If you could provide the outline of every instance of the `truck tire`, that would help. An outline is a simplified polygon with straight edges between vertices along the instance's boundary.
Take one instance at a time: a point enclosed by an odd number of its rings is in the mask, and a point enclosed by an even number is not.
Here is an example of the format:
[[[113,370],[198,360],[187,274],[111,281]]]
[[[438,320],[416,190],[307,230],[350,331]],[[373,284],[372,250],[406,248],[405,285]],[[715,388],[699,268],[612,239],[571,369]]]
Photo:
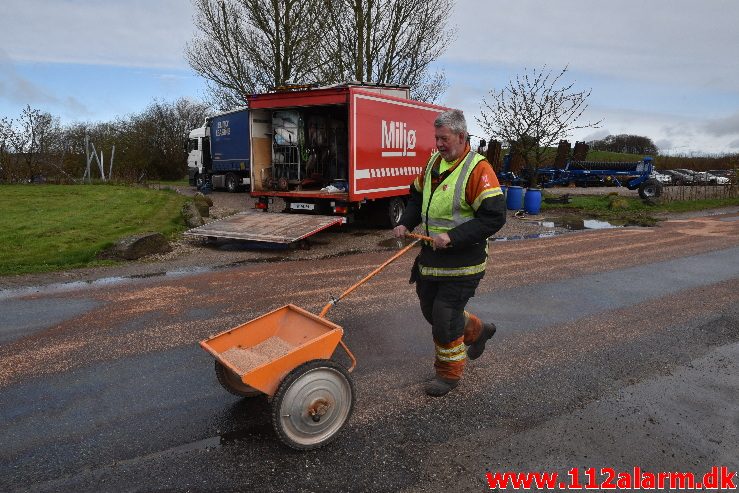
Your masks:
[[[391,227],[389,228],[394,228],[400,224],[400,220],[403,214],[405,207],[405,203],[403,199],[399,197],[394,197],[389,199],[387,207],[387,224]]]
[[[225,185],[228,192],[233,193],[237,192],[239,188],[238,178],[233,173],[228,173],[225,178]]]
[[[662,185],[659,181],[652,179],[648,179],[642,183],[639,187],[638,191],[639,195],[642,199],[649,199],[661,196],[662,192]]]
[[[199,173],[195,175],[195,185],[197,190],[201,189],[205,183],[205,179],[204,179],[203,175]]]

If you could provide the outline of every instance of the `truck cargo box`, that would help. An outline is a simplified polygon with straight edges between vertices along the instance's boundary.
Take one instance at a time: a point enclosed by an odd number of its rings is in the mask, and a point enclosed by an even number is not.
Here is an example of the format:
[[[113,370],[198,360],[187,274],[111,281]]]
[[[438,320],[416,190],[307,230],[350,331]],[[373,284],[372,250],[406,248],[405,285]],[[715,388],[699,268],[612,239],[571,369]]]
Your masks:
[[[222,114],[212,118],[210,124],[210,140],[213,172],[224,171],[248,170],[250,159],[249,121],[248,110],[244,109],[230,113]]]
[[[251,194],[259,199],[258,208],[269,208],[269,198],[280,197],[285,200],[287,211],[346,216],[350,219],[362,208],[375,208],[388,217],[391,226],[399,220],[412,179],[423,170],[435,147],[433,121],[446,108],[408,99],[408,88],[344,84],[332,87],[260,94],[248,97],[250,112],[251,158]]]

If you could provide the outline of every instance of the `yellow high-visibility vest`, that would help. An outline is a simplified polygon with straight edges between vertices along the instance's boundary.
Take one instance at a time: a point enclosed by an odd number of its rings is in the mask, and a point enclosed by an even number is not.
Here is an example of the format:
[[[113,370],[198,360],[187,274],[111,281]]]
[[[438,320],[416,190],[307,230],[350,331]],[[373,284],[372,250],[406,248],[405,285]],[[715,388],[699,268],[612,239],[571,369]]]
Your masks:
[[[422,223],[425,230],[428,235],[445,233],[456,227],[474,218],[474,210],[471,204],[467,203],[465,194],[468,180],[477,164],[485,158],[471,150],[460,164],[439,184],[433,192],[431,187],[433,163],[438,159],[438,153],[433,155],[426,167],[422,197]],[[485,270],[486,262],[472,266],[454,267],[435,267],[419,265],[420,273],[425,276],[465,276],[479,273]]]

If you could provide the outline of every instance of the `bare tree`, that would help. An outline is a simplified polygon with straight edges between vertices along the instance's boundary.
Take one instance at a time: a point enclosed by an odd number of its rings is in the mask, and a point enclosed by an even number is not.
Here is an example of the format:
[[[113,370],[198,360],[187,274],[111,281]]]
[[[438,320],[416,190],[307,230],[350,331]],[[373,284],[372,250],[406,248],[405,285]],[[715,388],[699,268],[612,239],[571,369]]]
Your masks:
[[[512,151],[523,159],[532,178],[536,167],[541,165],[553,152],[551,148],[560,140],[568,136],[573,130],[585,128],[597,128],[602,121],[582,123],[577,122],[587,107],[587,100],[591,93],[591,89],[580,91],[573,91],[574,82],[564,85],[561,81],[569,68],[564,68],[555,76],[544,67],[540,70],[524,71],[524,75],[518,75],[499,91],[491,90],[489,102],[484,98],[481,116],[476,119],[483,129],[494,138],[508,143]]]
[[[289,82],[326,84],[351,80],[410,85],[414,97],[430,101],[436,100],[446,87],[443,72],[430,72],[430,65],[441,53],[452,37],[446,19],[453,6],[453,0],[194,0],[196,11],[195,22],[199,33],[186,47],[186,56],[192,68],[208,80],[211,99],[221,110],[244,104],[246,95],[282,86]]]
[[[318,66],[326,62],[315,55],[322,52],[321,47],[328,35],[325,31],[328,20],[322,7],[325,0],[193,0],[196,11],[195,22],[198,33],[187,46],[185,54],[191,67],[209,81],[210,99],[222,110],[245,104],[246,95],[284,85],[291,81],[314,82]]]
[[[92,129],[90,136],[108,147],[114,142],[116,146],[116,161],[119,175],[131,181],[138,181],[142,175],[151,178],[178,179],[185,176],[187,169],[186,154],[184,145],[188,131],[201,125],[211,110],[207,105],[184,98],[173,102],[154,101],[141,112],[119,120],[109,127],[99,125]]]
[[[330,15],[332,36],[327,37],[326,58],[330,62],[321,66],[321,77],[327,81],[354,80],[393,84],[405,84],[410,86],[414,98],[430,101],[435,101],[446,88],[445,76],[442,71],[430,72],[430,64],[443,53],[445,47],[454,36],[446,20],[454,4],[453,0],[329,0],[327,4]]]
[[[12,181],[13,177],[12,168],[12,163],[13,153],[12,142],[14,133],[13,120],[6,117],[0,118],[0,182],[5,182]]]
[[[9,161],[9,172],[12,180],[24,179],[30,181],[41,175],[42,164],[50,158],[49,152],[52,148],[53,139],[58,133],[59,125],[50,114],[42,112],[27,105],[23,110],[18,121],[18,126],[14,127],[11,120],[4,121],[4,146],[12,152],[13,159]]]

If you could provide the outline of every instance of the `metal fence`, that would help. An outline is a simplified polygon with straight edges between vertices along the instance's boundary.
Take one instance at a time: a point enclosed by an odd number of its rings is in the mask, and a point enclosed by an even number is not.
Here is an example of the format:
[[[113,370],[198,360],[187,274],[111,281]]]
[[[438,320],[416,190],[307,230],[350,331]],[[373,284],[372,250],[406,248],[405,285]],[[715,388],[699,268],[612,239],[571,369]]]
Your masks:
[[[735,182],[727,185],[704,185],[682,186],[668,186],[664,187],[660,199],[667,202],[671,201],[682,200],[722,199],[739,197],[739,187]]]

